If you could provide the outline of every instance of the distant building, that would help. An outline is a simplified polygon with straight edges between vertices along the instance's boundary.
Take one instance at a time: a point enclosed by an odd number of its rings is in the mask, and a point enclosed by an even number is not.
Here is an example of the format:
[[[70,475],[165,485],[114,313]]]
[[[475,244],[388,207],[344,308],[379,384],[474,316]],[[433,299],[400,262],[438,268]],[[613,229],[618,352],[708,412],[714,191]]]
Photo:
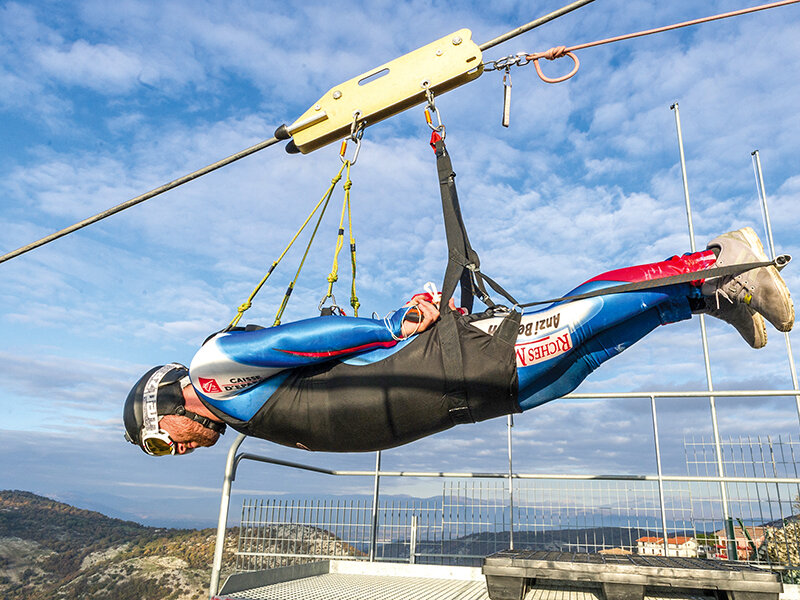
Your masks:
[[[698,546],[697,541],[694,537],[676,536],[667,538],[667,556],[686,557],[698,557]],[[657,555],[664,556],[664,537],[646,537],[637,538],[637,553],[641,555]]]
[[[734,528],[734,534],[738,560],[746,560],[752,557],[753,553],[753,548],[750,542],[757,548],[760,548],[764,542],[766,534],[770,528],[761,526],[746,526],[746,533],[739,525]],[[728,559],[727,547],[728,535],[727,530],[723,529],[715,532],[717,539],[715,558],[724,559]]]

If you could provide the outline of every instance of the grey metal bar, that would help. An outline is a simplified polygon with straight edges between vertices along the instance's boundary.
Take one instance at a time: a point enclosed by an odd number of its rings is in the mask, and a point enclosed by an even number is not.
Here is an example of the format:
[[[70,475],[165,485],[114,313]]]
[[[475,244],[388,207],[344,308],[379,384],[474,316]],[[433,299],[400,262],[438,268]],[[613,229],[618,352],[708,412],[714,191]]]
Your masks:
[[[628,481],[658,481],[658,475],[591,475],[569,474],[515,473],[511,476],[515,479],[589,480]],[[795,478],[727,476],[723,477],[715,476],[680,476],[662,475],[663,481],[686,482],[724,482],[759,483],[777,483],[800,484],[800,478]],[[415,471],[378,471],[378,475],[382,477],[402,477],[467,478],[508,479],[508,472],[437,472]],[[326,469],[299,463],[293,463],[269,457],[243,453],[237,458],[251,460],[336,476],[362,476],[375,477],[376,471],[338,470]]]
[[[377,539],[378,513],[379,487],[381,459],[381,453],[379,450],[376,454],[376,464],[374,472],[374,487],[372,505],[371,534],[370,540],[369,561],[374,562],[376,553]]]
[[[507,417],[507,437],[508,459],[508,474],[509,496],[510,519],[509,522],[509,549],[514,549],[514,508],[513,485],[513,464],[512,441],[513,416],[509,414]]]
[[[770,256],[776,256],[775,246],[774,244],[770,217],[768,207],[759,152],[758,150],[754,150],[751,154],[753,160],[756,179],[757,190],[762,209],[768,240],[770,252]],[[790,337],[788,332],[784,332],[784,336],[787,349],[787,353],[791,376],[794,389],[800,391],[791,342]],[[798,418],[800,421],[800,395],[795,395]]]
[[[219,583],[225,540],[232,482],[235,478],[235,471],[237,462],[235,456],[236,452],[246,437],[245,435],[239,434],[229,449],[227,457],[219,514],[217,532],[209,592],[209,598],[214,598],[219,590]]]
[[[668,551],[668,535],[664,495],[664,491],[662,467],[657,420],[655,396],[651,396],[651,411],[653,424],[655,453],[657,468],[657,474],[659,494],[659,501],[662,523],[663,541],[665,556],[669,556]]]
[[[638,392],[602,393],[574,393],[563,396],[564,399],[616,399],[647,398],[654,396],[657,398],[703,398],[709,396],[709,391],[659,391],[647,392]],[[723,397],[740,397],[763,396],[767,397],[782,396],[792,397],[796,394],[796,390],[790,389],[788,390],[746,390],[714,391],[713,395],[718,398]]]
[[[750,153],[753,158],[756,179],[757,191],[758,191],[764,218],[766,231],[770,250],[771,256],[775,256],[775,249],[771,226],[771,222],[766,201],[766,196],[760,159],[759,151],[757,149]]]
[[[688,183],[678,101],[669,107],[674,111],[679,149],[681,170],[690,242],[690,248],[693,253],[696,249],[694,236],[693,221],[688,187]],[[724,467],[715,401],[714,395],[709,397],[713,432],[717,457],[718,475],[724,476]],[[710,359],[705,322],[705,315],[700,314],[700,324],[705,370],[707,380],[708,390],[713,392],[713,383],[710,365]],[[726,486],[721,482],[720,491],[723,516],[727,527],[730,521],[730,514]],[[729,558],[735,550],[735,540],[732,546],[729,542],[728,554]]]

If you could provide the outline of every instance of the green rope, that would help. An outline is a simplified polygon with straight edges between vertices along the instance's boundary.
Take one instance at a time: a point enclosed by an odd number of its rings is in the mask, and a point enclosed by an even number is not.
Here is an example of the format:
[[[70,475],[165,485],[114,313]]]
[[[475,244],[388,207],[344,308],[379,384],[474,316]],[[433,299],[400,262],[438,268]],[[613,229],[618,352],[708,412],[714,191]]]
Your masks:
[[[284,257],[320,207],[324,203],[323,209],[320,215],[320,219],[324,213],[330,199],[337,183],[341,180],[345,165],[343,164],[336,175],[331,181],[331,184],[325,193],[315,206],[302,225],[277,259],[271,265],[266,274],[256,286],[249,296],[247,300],[238,307],[237,314],[225,330],[229,330],[237,325],[245,311],[251,307],[253,300],[262,287],[266,282],[274,270]],[[279,324],[279,318],[285,308],[286,304],[299,274],[300,270],[299,268],[297,274],[290,285],[285,296],[278,314],[275,324]],[[313,234],[303,259],[304,261],[313,238]],[[319,227],[319,219],[316,226]],[[316,227],[313,233],[316,234]]]

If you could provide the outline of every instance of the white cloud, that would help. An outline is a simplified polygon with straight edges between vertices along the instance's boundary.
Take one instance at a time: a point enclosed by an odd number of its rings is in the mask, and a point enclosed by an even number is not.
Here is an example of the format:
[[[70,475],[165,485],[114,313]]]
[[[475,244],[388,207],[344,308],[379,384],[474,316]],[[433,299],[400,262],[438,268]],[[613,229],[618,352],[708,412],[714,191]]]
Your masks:
[[[83,40],[77,40],[66,49],[44,48],[39,51],[37,59],[47,75],[70,85],[80,85],[106,93],[119,93],[128,91],[135,85],[144,67],[139,59],[117,47],[105,44],[91,44]]]

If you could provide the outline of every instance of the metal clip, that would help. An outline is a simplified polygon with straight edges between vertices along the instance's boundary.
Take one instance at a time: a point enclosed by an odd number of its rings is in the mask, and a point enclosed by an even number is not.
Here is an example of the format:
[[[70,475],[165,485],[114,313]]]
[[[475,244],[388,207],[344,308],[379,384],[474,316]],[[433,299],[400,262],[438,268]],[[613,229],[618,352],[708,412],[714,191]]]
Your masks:
[[[435,105],[434,99],[434,95],[427,81],[423,81],[422,86],[425,90],[426,95],[428,102],[427,106],[424,112],[426,121],[429,127],[440,135],[442,139],[445,139],[446,135],[445,127],[441,119],[441,115]],[[431,112],[435,112],[437,119],[437,125],[434,125],[432,119]]]
[[[366,125],[366,121],[363,120],[359,122],[360,111],[355,111],[353,114],[353,120],[351,124],[351,132],[349,136],[342,140],[340,151],[340,159],[343,163],[348,162],[345,157],[347,146],[347,142],[350,140],[355,141],[356,147],[352,160],[349,161],[350,165],[355,165],[361,148],[361,141]]]
[[[344,316],[344,311],[336,303],[335,297],[332,293],[330,296],[326,295],[322,298],[318,306],[318,309],[321,315],[333,315]],[[332,299],[331,300],[331,306],[325,308],[325,304],[328,298]]]
[[[510,74],[510,67],[507,66],[503,77],[504,95],[502,121],[502,126],[508,128],[510,124],[511,87],[512,89],[512,84]]]

